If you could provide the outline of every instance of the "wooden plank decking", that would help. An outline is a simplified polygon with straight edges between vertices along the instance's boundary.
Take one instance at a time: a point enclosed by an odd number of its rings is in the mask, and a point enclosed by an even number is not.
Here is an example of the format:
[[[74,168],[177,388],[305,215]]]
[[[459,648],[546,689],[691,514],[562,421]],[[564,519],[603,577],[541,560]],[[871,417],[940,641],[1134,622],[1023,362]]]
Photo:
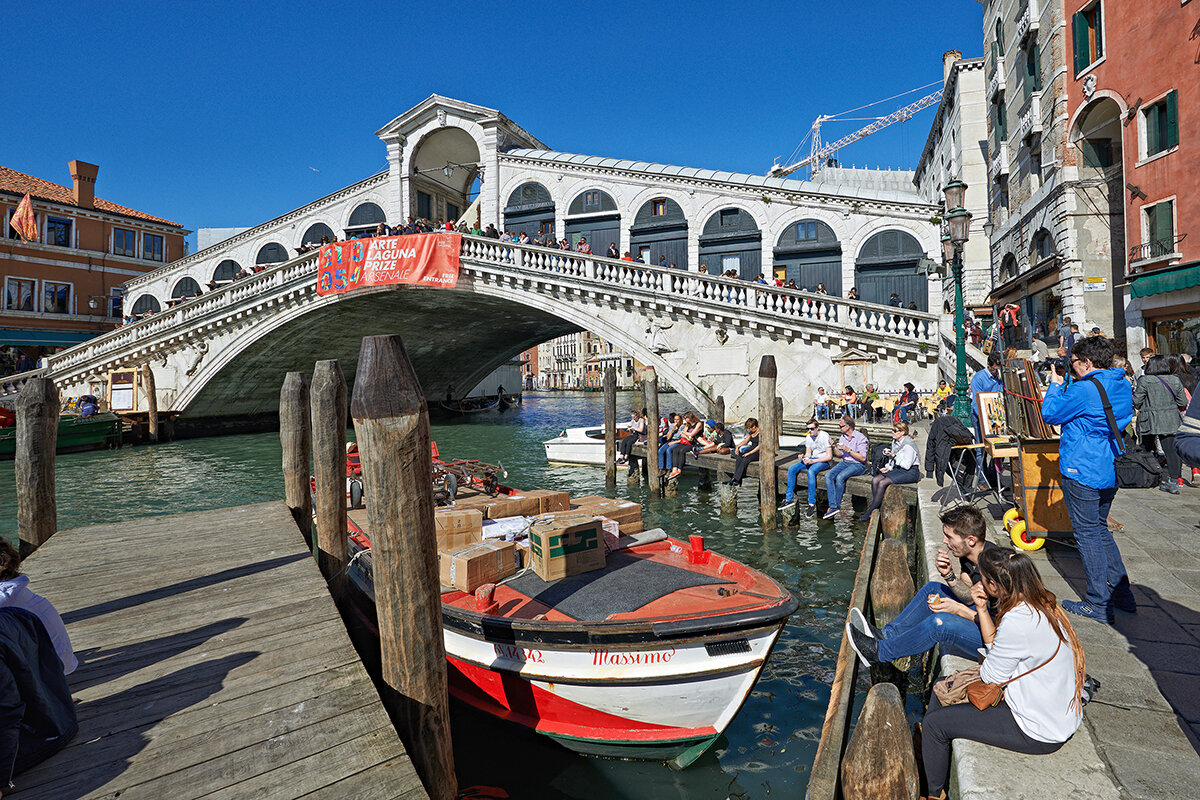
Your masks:
[[[23,564],[33,589],[53,602],[65,620],[80,666],[69,679],[80,722],[79,734],[68,748],[14,781],[24,800],[208,798],[427,798],[425,792],[361,662],[286,506],[278,502],[94,526],[59,532]]]

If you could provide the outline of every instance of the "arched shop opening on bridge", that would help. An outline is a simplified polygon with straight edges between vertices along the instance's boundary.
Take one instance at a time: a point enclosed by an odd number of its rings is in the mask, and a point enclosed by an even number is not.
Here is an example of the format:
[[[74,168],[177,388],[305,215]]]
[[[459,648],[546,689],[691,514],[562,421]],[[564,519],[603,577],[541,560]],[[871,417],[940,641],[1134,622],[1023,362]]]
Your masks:
[[[455,221],[462,216],[477,194],[480,178],[480,152],[474,138],[465,130],[455,127],[447,127],[436,130],[422,138],[416,147],[412,160],[410,187],[411,194],[410,207],[414,211],[413,216],[434,221],[440,220]]]
[[[283,245],[272,242],[265,245],[259,250],[255,260],[255,265],[264,265],[284,262],[288,260],[287,252]]]
[[[928,277],[918,273],[918,263],[926,255],[916,238],[907,232],[898,230],[886,230],[871,236],[860,249],[855,266],[855,283],[860,301],[887,305],[892,295],[897,295],[901,306],[908,309],[910,303],[915,303],[917,310],[928,311]]]
[[[308,227],[303,236],[300,243],[302,245],[319,245],[326,242],[334,242],[338,240],[330,227],[324,223],[319,222],[313,224]]]
[[[184,277],[176,283],[172,291],[171,296],[171,300],[180,300],[198,296],[202,293],[200,286],[192,277]]]
[[[699,262],[706,266],[709,274],[722,274],[733,269],[744,280],[754,280],[762,271],[761,232],[754,218],[747,212],[739,208],[730,207],[721,209],[710,216],[706,222],[699,240]]]
[[[379,223],[386,223],[386,215],[380,206],[372,202],[364,202],[355,207],[351,214],[345,230],[345,239],[351,239],[374,236]]]
[[[539,183],[531,181],[518,186],[510,195],[504,209],[504,229],[518,235],[524,231],[531,239],[541,233],[549,233],[554,236],[555,220],[555,204],[548,190]]]
[[[241,270],[241,266],[235,260],[225,259],[220,262],[214,271],[212,280],[217,283],[223,283],[233,281]]]
[[[688,269],[688,222],[680,205],[670,198],[657,198],[648,201],[639,208],[630,231],[631,252],[635,258],[649,264],[656,265],[664,256],[668,264],[672,264],[681,269]],[[594,252],[601,252],[593,247]]]
[[[615,243],[619,244],[621,240],[620,215],[615,201],[608,193],[598,189],[589,189],[579,194],[570,203],[565,221],[565,237],[569,240],[572,247],[577,249],[580,240],[586,238],[592,252],[598,255],[606,254],[609,244]]]
[[[774,277],[785,282],[794,281],[799,290],[814,291],[820,283],[830,295],[842,295],[842,266],[841,245],[831,227],[825,223],[815,219],[804,219],[787,226],[778,239],[773,251]]]
[[[153,295],[145,294],[139,297],[135,302],[130,313],[135,316],[141,315],[147,313],[157,313],[162,309],[159,302]]]

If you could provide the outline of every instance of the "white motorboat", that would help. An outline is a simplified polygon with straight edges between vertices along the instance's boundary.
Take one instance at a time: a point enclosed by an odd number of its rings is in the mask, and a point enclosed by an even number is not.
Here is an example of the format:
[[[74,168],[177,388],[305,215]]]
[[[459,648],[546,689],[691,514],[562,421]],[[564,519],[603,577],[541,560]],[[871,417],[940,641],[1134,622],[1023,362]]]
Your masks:
[[[547,461],[553,463],[599,465],[604,465],[604,451],[605,431],[604,426],[564,429],[560,435],[543,443],[545,448]],[[629,422],[617,424],[617,437],[618,441],[628,435]]]

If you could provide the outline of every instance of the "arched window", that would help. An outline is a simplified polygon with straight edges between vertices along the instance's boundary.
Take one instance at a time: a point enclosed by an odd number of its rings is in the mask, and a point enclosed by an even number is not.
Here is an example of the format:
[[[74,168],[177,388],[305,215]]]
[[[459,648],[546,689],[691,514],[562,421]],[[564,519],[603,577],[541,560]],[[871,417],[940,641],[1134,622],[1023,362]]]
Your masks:
[[[741,209],[732,207],[718,210],[708,218],[699,239],[701,263],[707,266],[708,273],[719,275],[731,270],[745,280],[755,280],[762,270],[761,255],[761,232],[752,215]]]
[[[199,296],[202,292],[198,283],[190,277],[185,277],[178,281],[172,291],[172,299],[176,300]]]
[[[347,228],[352,228],[368,226],[374,226],[381,222],[386,222],[386,217],[382,209],[376,204],[372,202],[365,202],[356,207],[351,214]]]
[[[777,275],[781,270],[784,281],[795,281],[796,286],[803,290],[814,291],[820,285],[831,295],[842,295],[842,267],[841,246],[833,230],[826,223],[813,219],[802,219],[787,226],[781,233],[773,250],[774,267]]]
[[[1040,262],[1056,254],[1053,236],[1044,228],[1038,231],[1034,236],[1033,241],[1033,255],[1035,263]]]
[[[905,306],[914,303],[921,312],[928,309],[928,278],[918,273],[917,266],[924,253],[918,241],[909,233],[899,230],[885,230],[874,235],[865,242],[858,254],[855,267],[855,283],[860,299],[865,302]]]
[[[305,232],[301,241],[302,245],[306,244],[319,245],[322,243],[322,237],[326,237],[326,241],[333,242],[337,240],[337,238],[330,227],[325,224],[319,222],[310,226]]]
[[[680,205],[670,198],[656,198],[645,202],[637,212],[630,230],[630,249],[634,257],[656,266],[665,258],[668,264],[673,264],[680,269],[688,269],[688,221]]]
[[[547,234],[555,238],[555,204],[548,190],[542,184],[530,181],[518,186],[510,195],[503,211],[504,228],[518,234],[523,232],[532,238]]]
[[[1017,262],[1014,254],[1007,254],[1002,260],[999,271],[998,282],[1004,283],[1016,277],[1017,271]]]
[[[569,205],[568,216],[613,212],[617,211],[617,206],[613,198],[608,193],[598,189],[590,189],[579,194]]]
[[[261,248],[258,253],[255,261],[256,265],[279,263],[287,260],[287,253],[283,245],[276,243],[268,243]]]
[[[232,260],[227,259],[220,262],[213,273],[213,282],[228,282],[234,280],[241,268],[239,264]]]
[[[1003,19],[997,18],[995,26],[995,34],[994,51],[997,58],[1003,58],[1004,54],[1004,38]],[[997,64],[997,69],[1001,69],[1002,65]]]
[[[139,297],[132,307],[131,313],[134,315],[140,315],[149,312],[158,313],[161,309],[159,302],[153,295],[146,294]]]

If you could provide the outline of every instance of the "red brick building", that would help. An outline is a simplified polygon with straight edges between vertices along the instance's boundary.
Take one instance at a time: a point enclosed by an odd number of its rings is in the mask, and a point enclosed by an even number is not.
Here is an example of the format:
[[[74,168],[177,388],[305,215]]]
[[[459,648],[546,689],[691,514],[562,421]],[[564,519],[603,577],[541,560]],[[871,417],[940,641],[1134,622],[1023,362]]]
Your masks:
[[[115,327],[122,318],[124,282],[185,255],[185,231],[180,224],[94,197],[98,166],[79,161],[68,163],[73,185],[69,187],[0,166],[0,219],[4,227],[0,239],[0,373],[17,371],[17,367],[32,367],[37,358],[60,347],[76,344]],[[24,242],[9,223],[26,192],[30,193],[39,236],[38,241]]]
[[[1115,289],[1124,296],[1127,350],[1132,354],[1147,345],[1163,353],[1185,353],[1195,359],[1200,331],[1200,66],[1200,2],[1191,0],[1065,0],[1068,23],[1068,107],[1072,140],[1078,150],[1079,180],[1108,182],[1108,200],[1115,222],[1110,240],[1123,243],[1126,263],[1125,283]],[[1076,214],[1102,214],[1110,209],[1077,208]]]

